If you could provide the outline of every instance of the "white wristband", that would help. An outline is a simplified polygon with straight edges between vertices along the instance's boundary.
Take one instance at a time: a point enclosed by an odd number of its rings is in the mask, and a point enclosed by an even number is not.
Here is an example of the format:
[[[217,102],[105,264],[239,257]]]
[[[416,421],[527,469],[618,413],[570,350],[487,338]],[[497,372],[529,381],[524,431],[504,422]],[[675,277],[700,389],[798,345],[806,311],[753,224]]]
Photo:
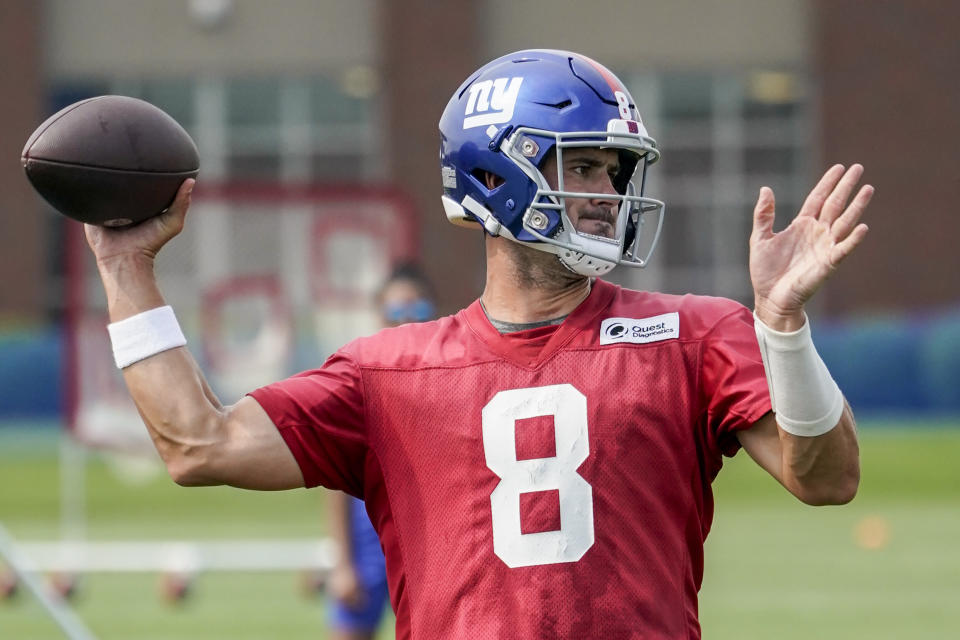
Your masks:
[[[767,326],[754,313],[756,333],[765,370],[773,409],[776,413],[777,422],[783,430],[793,435],[810,437],[821,435],[829,431],[838,423],[843,411],[844,403],[842,394],[816,350],[812,341],[808,317],[804,316],[805,323],[799,330],[787,333],[776,331]]]
[[[116,366],[121,369],[151,356],[187,344],[171,306],[164,306],[143,312],[107,326],[112,345]]]

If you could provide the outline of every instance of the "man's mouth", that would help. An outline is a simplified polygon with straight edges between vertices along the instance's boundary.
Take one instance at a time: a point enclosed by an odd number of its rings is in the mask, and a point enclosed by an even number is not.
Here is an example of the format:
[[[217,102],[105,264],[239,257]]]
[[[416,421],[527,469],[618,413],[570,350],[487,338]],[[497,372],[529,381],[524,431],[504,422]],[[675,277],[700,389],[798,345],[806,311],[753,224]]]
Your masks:
[[[594,212],[585,212],[579,217],[575,226],[578,232],[584,233],[600,237],[613,238],[615,231],[615,218],[611,213],[603,211],[598,211]]]

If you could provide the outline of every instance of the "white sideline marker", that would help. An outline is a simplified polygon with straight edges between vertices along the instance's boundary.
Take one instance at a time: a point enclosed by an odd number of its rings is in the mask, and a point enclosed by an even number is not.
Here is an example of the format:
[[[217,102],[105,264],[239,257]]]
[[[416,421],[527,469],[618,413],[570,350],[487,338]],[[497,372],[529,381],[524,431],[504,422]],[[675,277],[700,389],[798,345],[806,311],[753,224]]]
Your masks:
[[[296,540],[144,541],[96,541],[23,542],[18,545],[22,553],[38,571],[89,573],[176,571],[189,572],[220,571],[329,570],[333,565],[336,555],[336,545],[330,538]]]

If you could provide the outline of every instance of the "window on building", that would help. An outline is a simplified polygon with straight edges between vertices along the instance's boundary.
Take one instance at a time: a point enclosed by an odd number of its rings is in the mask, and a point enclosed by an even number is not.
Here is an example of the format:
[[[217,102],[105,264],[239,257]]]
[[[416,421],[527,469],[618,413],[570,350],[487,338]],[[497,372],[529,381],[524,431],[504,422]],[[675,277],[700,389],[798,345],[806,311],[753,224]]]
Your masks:
[[[168,112],[191,133],[200,149],[203,179],[214,181],[274,182],[291,183],[352,181],[359,182],[381,178],[384,170],[375,114],[377,110],[375,73],[359,66],[337,75],[297,76],[260,76],[197,78],[156,78],[115,81],[110,88],[111,92],[143,98]]]

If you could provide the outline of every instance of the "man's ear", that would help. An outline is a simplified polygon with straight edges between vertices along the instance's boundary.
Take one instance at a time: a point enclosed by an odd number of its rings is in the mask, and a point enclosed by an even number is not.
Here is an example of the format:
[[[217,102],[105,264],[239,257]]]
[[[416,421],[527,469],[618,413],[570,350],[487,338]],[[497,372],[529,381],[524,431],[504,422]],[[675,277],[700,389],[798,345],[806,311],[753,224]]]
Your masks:
[[[484,179],[485,185],[487,189],[492,190],[504,183],[504,179],[499,176],[488,171],[484,171]]]

